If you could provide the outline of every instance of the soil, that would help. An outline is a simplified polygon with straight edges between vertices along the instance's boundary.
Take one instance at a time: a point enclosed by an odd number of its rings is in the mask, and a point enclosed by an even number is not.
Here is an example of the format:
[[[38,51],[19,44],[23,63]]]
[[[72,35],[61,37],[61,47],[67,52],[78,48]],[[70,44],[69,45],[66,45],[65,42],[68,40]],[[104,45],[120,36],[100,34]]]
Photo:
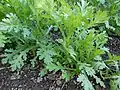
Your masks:
[[[43,77],[38,76],[38,72],[34,70],[30,70],[29,68],[24,68],[24,70],[19,73],[19,75],[15,73],[9,71],[9,69],[5,68],[1,68],[0,73],[0,90],[82,90],[79,83],[78,83],[73,79],[68,82],[65,82],[65,81],[61,79],[60,75],[57,73],[58,74],[51,73]],[[96,86],[96,90],[110,90],[107,88],[108,89],[104,89],[98,86]]]
[[[78,83],[73,79],[68,82],[65,82],[65,81],[61,79],[60,73],[57,73],[57,74],[53,72],[43,77],[41,77],[39,76],[39,72],[36,70],[32,70],[27,67],[24,67],[24,68],[19,74],[11,72],[11,71],[8,70],[10,69],[1,65],[0,66],[0,90],[82,90],[79,83]],[[120,55],[120,37],[110,37],[108,43],[109,48],[111,53],[115,54]],[[106,88],[107,89],[102,88],[97,85],[96,86],[95,85],[96,89],[97,90],[110,90],[108,84]]]
[[[110,37],[109,36],[108,44],[109,50],[112,54],[119,55],[120,55],[120,37],[114,36]]]

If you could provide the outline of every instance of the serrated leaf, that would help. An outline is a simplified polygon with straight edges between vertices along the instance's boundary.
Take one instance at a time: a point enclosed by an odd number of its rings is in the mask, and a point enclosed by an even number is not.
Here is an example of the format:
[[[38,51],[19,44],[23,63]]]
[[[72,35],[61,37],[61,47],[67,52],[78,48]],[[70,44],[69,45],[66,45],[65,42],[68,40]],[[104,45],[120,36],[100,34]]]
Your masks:
[[[88,76],[93,76],[95,74],[95,70],[91,67],[86,67],[84,68]]]
[[[91,76],[95,75],[95,71],[92,67],[91,68],[89,64],[86,64],[84,63],[80,65],[79,68],[81,71],[81,72],[85,74],[86,72],[87,75],[93,77]]]
[[[46,70],[47,68],[50,72],[51,71],[55,70],[56,71],[64,69],[65,68],[60,65],[56,65],[52,63],[50,65],[49,63],[46,67]]]
[[[3,35],[0,31],[0,47],[4,47],[5,43],[4,45],[6,39],[8,39],[4,36],[6,35]]]
[[[95,15],[95,21],[93,22],[99,23],[103,23],[109,19],[107,16],[107,12],[103,11],[97,11],[97,13]]]
[[[108,68],[104,62],[99,62],[101,61],[93,63],[94,65],[94,69],[97,70],[103,70],[104,68]]]
[[[7,57],[3,58],[2,63],[6,63],[10,64],[11,70],[14,71],[18,70],[22,68],[24,64],[24,61],[28,60],[27,59],[26,52],[27,54],[28,50],[22,51],[19,53],[19,50],[7,49],[9,50],[5,50],[5,56]]]
[[[20,30],[21,26],[19,25],[21,25],[19,20],[17,16],[15,14],[11,13],[6,15],[7,18],[2,19],[2,22],[0,22],[0,30],[2,30],[9,31],[9,32],[13,30],[14,30],[14,27],[15,29],[16,27],[15,32],[18,32]]]
[[[56,55],[55,50],[54,52],[53,47],[50,46],[50,43],[48,46],[44,46],[44,45],[45,44],[41,45],[41,49],[40,47],[37,52],[37,56],[39,57],[39,60],[44,60],[45,65],[46,64],[50,64],[53,60],[52,57]]]
[[[114,79],[110,80],[111,89],[114,90],[119,90],[120,88],[120,76],[113,76],[113,78]]]
[[[39,52],[38,50],[37,55],[39,55],[39,59],[41,60],[44,59],[44,63],[49,64],[53,61],[52,57],[55,55],[56,55],[54,51],[50,50],[44,51],[41,50],[43,49],[39,49]]]
[[[103,82],[104,81],[100,81],[102,80],[96,76],[92,76],[96,79],[96,83],[101,85],[101,86],[105,88],[105,86]]]
[[[95,90],[92,84],[88,79],[88,77],[83,74],[80,74],[77,79],[77,81],[83,83],[81,85],[83,86],[84,90]]]
[[[21,32],[24,37],[30,36],[31,33],[27,26],[22,24],[19,19],[16,15],[17,14],[9,13],[11,14],[7,14],[6,17],[7,18],[2,19],[2,22],[0,22],[0,30],[6,33],[6,32],[10,32],[8,33],[12,32],[17,33],[18,31],[21,35]]]

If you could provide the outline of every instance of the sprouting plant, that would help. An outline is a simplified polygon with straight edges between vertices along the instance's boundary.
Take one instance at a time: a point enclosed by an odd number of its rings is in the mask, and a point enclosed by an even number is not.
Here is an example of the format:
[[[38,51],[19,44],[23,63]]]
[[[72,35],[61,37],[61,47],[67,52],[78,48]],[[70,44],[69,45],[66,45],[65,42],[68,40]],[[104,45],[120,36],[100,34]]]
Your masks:
[[[89,1],[85,0],[75,1],[69,0],[71,1],[65,0],[4,0],[0,5],[0,13],[5,18],[1,19],[0,17],[0,48],[6,45],[5,50],[4,58],[2,60],[2,64],[9,64],[13,72],[14,71],[18,71],[22,69],[25,64],[28,64],[27,61],[31,61],[30,62],[34,68],[38,61],[43,61],[44,67],[40,73],[42,76],[49,71],[54,71],[56,72],[60,70],[62,73],[62,78],[67,81],[71,79],[74,75],[78,75],[77,81],[80,82],[84,90],[95,90],[94,85],[98,84],[103,87],[105,87],[104,83],[102,80],[109,75],[108,73],[104,73],[104,70],[109,72],[112,71],[111,67],[115,65],[116,74],[119,70],[118,60],[120,58],[117,56],[108,60],[106,60],[101,56],[110,52],[105,45],[107,42],[108,37],[106,33],[106,29],[117,29],[109,22],[111,18],[110,13],[114,13],[114,10],[108,12],[107,9],[102,9],[106,7],[102,7],[100,6],[106,4],[106,0],[91,0]],[[119,88],[119,75],[115,75],[117,76],[111,81],[115,87]],[[119,27],[119,15],[115,13],[115,22]],[[31,50],[32,58],[29,54]],[[12,43],[12,46],[8,45]],[[110,6],[111,8],[114,4]],[[6,43],[6,39],[8,40]],[[117,59],[117,61],[115,60],[113,59]],[[94,78],[94,83],[93,81]]]
[[[103,61],[104,61],[101,56],[103,54],[105,54],[105,52],[108,52],[108,49],[104,47],[104,45],[107,41],[107,37],[105,33],[107,33],[105,31],[103,32],[96,31],[94,28],[94,26],[96,26],[108,20],[107,13],[103,11],[96,11],[98,12],[94,13],[94,7],[90,7],[84,0],[81,5],[79,2],[78,5],[79,6],[71,6],[63,0],[58,2],[62,3],[61,4],[61,5],[56,12],[54,9],[51,14],[51,11],[50,13],[47,7],[44,9],[45,13],[43,14],[47,15],[51,15],[50,16],[49,18],[55,22],[55,26],[57,26],[60,31],[62,35],[62,38],[59,38],[56,40],[59,44],[56,43],[57,46],[55,46],[60,48],[55,48],[56,54],[53,54],[51,53],[54,58],[52,60],[49,58],[48,60],[52,62],[50,63],[52,64],[47,64],[46,63],[45,68],[50,71],[54,70],[56,71],[61,70],[63,79],[69,80],[72,77],[76,74],[79,76],[78,81],[83,83],[82,85],[85,90],[92,90],[95,88],[89,80],[90,76],[91,77],[95,78],[97,82],[95,83],[99,83],[101,86],[105,87],[104,83],[102,82],[100,78],[97,77],[95,72],[98,71],[99,73],[99,69],[102,69],[107,68],[107,67]],[[103,66],[98,68],[98,70],[94,70],[96,69],[91,65],[100,66],[100,64],[104,64]],[[39,4],[40,7],[38,9],[45,5],[46,5],[44,1],[42,4]],[[80,80],[80,79],[84,77],[86,81],[85,82]],[[44,59],[44,63],[45,62],[47,61],[43,57],[39,59]],[[89,86],[85,86],[87,82],[88,83],[89,81]],[[40,54],[38,50],[38,52],[37,54],[41,56],[41,52]],[[50,2],[48,2],[46,3],[50,4]],[[84,64],[83,68],[82,65],[82,64]],[[49,49],[50,47],[48,43]],[[45,52],[48,50],[44,51]],[[89,72],[92,71],[94,72]]]

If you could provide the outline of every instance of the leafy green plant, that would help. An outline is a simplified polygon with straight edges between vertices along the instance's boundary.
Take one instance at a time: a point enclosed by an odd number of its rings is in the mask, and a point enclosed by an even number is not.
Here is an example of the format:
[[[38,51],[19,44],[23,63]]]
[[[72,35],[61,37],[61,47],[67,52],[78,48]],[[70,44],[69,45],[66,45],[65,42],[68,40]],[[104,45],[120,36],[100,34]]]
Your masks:
[[[109,60],[106,61],[106,63],[109,68],[109,70],[107,70],[101,74],[103,75],[101,76],[105,76],[102,78],[106,79],[110,79],[110,89],[113,90],[119,90],[120,89],[119,85],[119,82],[120,78],[119,80],[120,74],[120,64],[119,66],[120,62],[119,63],[120,59],[120,56],[119,56],[108,54],[109,56]]]
[[[95,14],[94,12],[94,8],[92,7],[87,6],[87,4],[84,0],[81,5],[79,2],[78,5],[78,6],[71,6],[68,4],[63,0],[61,2],[61,7],[56,11],[50,9],[52,11],[48,11],[50,7],[43,8],[46,13],[44,14],[51,15],[50,18],[51,20],[55,21],[56,25],[60,30],[63,38],[56,39],[56,40],[59,44],[56,45],[60,48],[58,48],[56,49],[58,53],[57,55],[56,53],[57,60],[55,59],[49,64],[45,66],[46,68],[47,69],[51,71],[54,70],[56,71],[60,69],[62,72],[62,76],[67,80],[68,80],[76,74],[79,76],[78,81],[83,83],[83,88],[86,90],[94,90],[92,83],[89,80],[90,77],[94,77],[95,78],[97,82],[95,83],[100,83],[101,86],[105,87],[104,83],[96,76],[96,71],[92,65],[96,64],[102,60],[101,58],[96,58],[108,51],[104,46],[107,40],[107,38],[105,34],[105,32],[100,33],[99,31],[95,31],[93,27],[106,22],[104,21],[108,20],[107,14],[106,12],[98,11]],[[46,2],[43,2],[40,6],[40,4],[38,5],[40,9],[45,5],[46,5]],[[85,82],[80,79],[84,79],[84,77],[86,81]],[[50,6],[48,5],[52,2],[47,2],[49,4],[46,6]],[[106,68],[106,66],[102,67],[105,68]],[[101,34],[96,34],[99,33]],[[45,63],[45,58],[44,61]],[[89,86],[88,84],[89,81]],[[88,86],[85,85],[87,84]]]
[[[104,26],[104,31],[106,28],[106,30],[109,34],[116,33],[114,34],[119,36],[120,35],[119,24],[119,17],[120,5],[120,1],[118,0],[113,0],[115,1],[111,0],[87,0],[90,4],[96,7],[95,9],[98,10],[107,11],[108,13],[109,18],[110,16],[109,21],[109,28],[107,25],[107,27],[102,25],[103,28]],[[75,2],[70,4],[73,4],[79,2],[76,0],[73,1]],[[70,2],[73,0],[68,1]],[[85,0],[81,0],[83,1]]]
[[[13,72],[14,71],[20,71],[25,64],[29,61],[34,68],[38,61],[43,61],[44,68],[40,73],[42,76],[49,71],[53,71],[57,72],[59,69],[62,73],[62,78],[67,81],[71,79],[74,75],[78,75],[77,81],[80,82],[84,90],[94,90],[94,85],[98,84],[105,88],[104,82],[101,80],[108,76],[109,76],[109,73],[104,74],[104,70],[109,72],[112,71],[111,67],[117,62],[111,55],[109,60],[105,60],[102,56],[104,54],[109,53],[109,49],[104,46],[107,42],[108,37],[104,28],[112,29],[114,28],[110,21],[110,16],[107,10],[100,7],[100,10],[96,5],[100,4],[99,6],[105,4],[106,0],[90,0],[89,2],[82,0],[79,2],[74,2],[74,4],[67,0],[5,0],[0,6],[0,10],[1,14],[6,15],[3,20],[1,18],[0,27],[0,44],[3,48],[5,42],[6,48],[5,52],[5,56],[2,60],[2,64],[9,64]],[[119,79],[117,74],[116,77],[111,81],[113,86],[119,88],[118,83]],[[119,27],[119,21],[116,17],[116,22]],[[28,54],[32,51],[33,58]],[[115,73],[119,70],[117,65]],[[115,57],[119,60],[118,56]],[[9,46],[10,43],[13,46]],[[109,7],[113,7],[113,5]],[[115,10],[111,9],[113,10],[111,13]],[[4,6],[6,9],[5,11]],[[114,79],[118,78],[117,80]],[[116,11],[115,14],[116,16]],[[7,42],[6,40],[7,37]]]

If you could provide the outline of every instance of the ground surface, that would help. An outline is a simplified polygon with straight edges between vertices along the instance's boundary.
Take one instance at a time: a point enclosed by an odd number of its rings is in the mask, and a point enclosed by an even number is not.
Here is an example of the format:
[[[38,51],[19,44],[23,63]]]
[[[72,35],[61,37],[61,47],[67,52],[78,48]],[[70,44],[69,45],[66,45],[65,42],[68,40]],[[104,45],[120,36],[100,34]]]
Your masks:
[[[109,49],[110,52],[117,55],[120,55],[120,37],[113,36],[115,37],[109,37],[108,45]]]
[[[0,90],[81,90],[80,87],[80,85],[73,80],[70,81],[66,83],[63,80],[62,81],[60,76],[59,73],[57,74],[52,73],[47,75],[48,76],[42,77],[42,78],[38,76],[38,74],[37,70],[31,70],[26,67],[21,71],[20,75],[12,74],[14,73],[10,72],[8,68],[4,67],[1,64],[0,67]],[[120,37],[110,37],[109,40],[108,45],[111,53],[118,54],[116,55],[120,54]],[[103,89],[98,86],[96,86],[96,90],[110,90],[108,86],[106,89]]]

